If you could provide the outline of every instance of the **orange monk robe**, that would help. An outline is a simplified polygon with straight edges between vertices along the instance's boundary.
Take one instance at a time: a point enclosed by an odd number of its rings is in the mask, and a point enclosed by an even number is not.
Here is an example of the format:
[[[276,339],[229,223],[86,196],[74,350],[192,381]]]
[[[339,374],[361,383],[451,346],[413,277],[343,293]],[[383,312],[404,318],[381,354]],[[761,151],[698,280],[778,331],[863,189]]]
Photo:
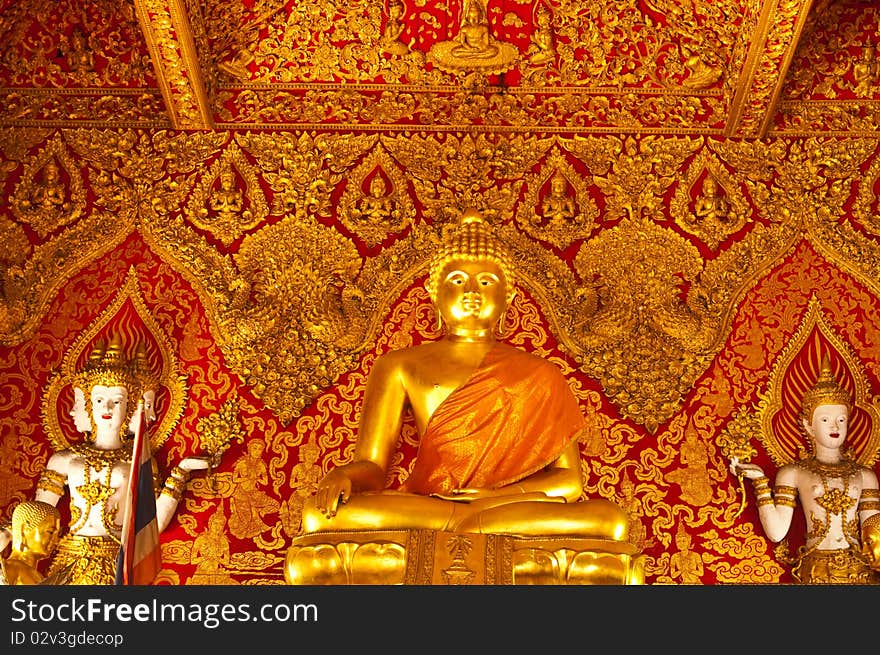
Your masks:
[[[449,395],[433,414],[420,441],[413,471],[403,485],[403,490],[418,494],[446,493],[463,488],[494,488],[513,483],[543,468],[555,460],[585,427],[585,419],[565,378],[554,364],[524,351],[502,344],[496,344],[468,380]]]

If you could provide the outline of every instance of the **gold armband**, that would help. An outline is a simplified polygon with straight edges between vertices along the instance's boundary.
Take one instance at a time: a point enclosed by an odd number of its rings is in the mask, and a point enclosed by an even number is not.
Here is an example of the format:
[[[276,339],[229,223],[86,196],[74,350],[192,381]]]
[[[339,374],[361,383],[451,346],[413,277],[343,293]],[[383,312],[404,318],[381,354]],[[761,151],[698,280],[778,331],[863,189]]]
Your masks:
[[[756,491],[769,490],[769,479],[765,476],[761,476],[752,480],[753,486]]]
[[[784,485],[777,485],[774,490],[775,503],[780,506],[795,507],[796,505],[796,495],[797,491],[795,487]]]
[[[61,497],[64,493],[64,485],[66,481],[66,476],[56,471],[49,469],[45,469],[42,473],[37,485],[37,489],[41,489],[55,494]]]
[[[873,510],[880,509],[880,489],[863,489],[860,495],[860,500],[857,511]]]
[[[769,494],[765,496],[757,496],[757,506],[759,507],[767,505],[774,505],[773,498]]]

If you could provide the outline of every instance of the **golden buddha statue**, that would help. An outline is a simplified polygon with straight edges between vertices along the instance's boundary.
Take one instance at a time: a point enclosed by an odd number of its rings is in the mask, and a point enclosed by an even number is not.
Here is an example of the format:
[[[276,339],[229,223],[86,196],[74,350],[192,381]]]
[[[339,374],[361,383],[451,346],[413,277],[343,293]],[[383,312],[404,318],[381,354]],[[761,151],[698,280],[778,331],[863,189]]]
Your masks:
[[[466,210],[460,228],[448,236],[430,268],[426,286],[445,335],[440,340],[389,352],[376,359],[367,381],[353,461],[333,469],[318,483],[315,497],[303,508],[302,529],[307,536],[336,531],[425,530],[462,534],[488,534],[521,537],[574,536],[622,543],[628,536],[628,516],[613,502],[603,499],[580,500],[583,493],[578,439],[586,425],[577,400],[558,368],[542,358],[499,342],[496,337],[515,292],[514,268],[504,248],[476,210]],[[419,436],[419,449],[411,472],[400,489],[386,489],[386,476],[396,448],[407,407],[411,410]],[[288,571],[288,580],[298,578],[299,570]]]
[[[768,539],[775,543],[782,541],[789,533],[798,499],[809,522],[803,545],[791,561],[795,578],[806,584],[860,584],[880,582],[880,492],[876,472],[851,459],[844,445],[847,435],[851,403],[851,395],[834,379],[829,358],[824,356],[817,383],[803,395],[800,419],[812,453],[779,469],[772,489],[761,467],[731,459],[730,472],[751,479],[756,495],[760,522]]]
[[[52,554],[58,543],[61,520],[60,511],[53,505],[39,501],[25,501],[17,505],[13,512],[11,522],[12,544],[10,556],[0,562],[0,583],[10,585],[21,585],[38,584],[44,581],[45,577],[38,569],[39,562]]]

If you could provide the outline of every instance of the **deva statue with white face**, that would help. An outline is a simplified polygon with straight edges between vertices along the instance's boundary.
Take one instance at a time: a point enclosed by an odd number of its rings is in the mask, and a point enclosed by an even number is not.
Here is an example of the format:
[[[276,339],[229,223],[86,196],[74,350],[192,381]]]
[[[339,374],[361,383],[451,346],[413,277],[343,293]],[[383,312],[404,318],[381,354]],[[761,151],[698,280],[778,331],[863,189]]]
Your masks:
[[[796,501],[800,502],[806,521],[804,543],[793,561],[793,575],[804,584],[859,584],[880,582],[880,496],[877,474],[872,470],[850,459],[844,444],[847,437],[851,407],[851,396],[834,379],[827,356],[823,361],[817,383],[804,394],[800,419],[812,450],[812,455],[781,467],[776,476],[773,490],[761,467],[731,460],[731,472],[751,479],[755,490],[760,521],[767,537],[774,543],[783,541],[792,526]]]
[[[72,382],[74,389],[74,404],[70,414],[77,431],[83,435],[83,440],[56,452],[50,457],[39,478],[34,500],[56,506],[67,493],[69,500],[70,518],[66,533],[60,540],[49,570],[49,578],[64,584],[113,584],[123,519],[125,494],[132,461],[132,442],[130,435],[140,420],[138,400],[145,413],[146,423],[152,423],[156,418],[154,402],[158,381],[147,366],[141,350],[130,360],[125,357],[120,339],[114,338],[106,349],[100,343],[93,348],[88,362]],[[160,533],[167,527],[178,505],[191,471],[209,468],[207,458],[189,456],[173,468],[156,500],[158,526]],[[0,548],[11,536],[5,529],[0,536]]]

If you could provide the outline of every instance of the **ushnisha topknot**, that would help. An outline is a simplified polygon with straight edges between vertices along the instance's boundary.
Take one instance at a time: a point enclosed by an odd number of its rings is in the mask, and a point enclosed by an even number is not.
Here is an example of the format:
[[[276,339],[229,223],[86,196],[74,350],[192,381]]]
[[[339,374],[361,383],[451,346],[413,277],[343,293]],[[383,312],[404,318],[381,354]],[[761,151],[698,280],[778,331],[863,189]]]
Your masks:
[[[851,409],[851,395],[835,380],[828,355],[823,355],[818,378],[816,384],[803,395],[801,416],[808,424],[812,422],[813,413],[819,405],[844,405]]]
[[[446,264],[455,259],[463,259],[470,261],[487,259],[499,265],[506,279],[507,285],[506,300],[509,305],[515,294],[515,285],[514,266],[510,256],[503,244],[494,234],[491,227],[476,208],[470,207],[462,213],[460,224],[455,228],[445,233],[439,250],[432,260],[426,284],[426,288],[432,301],[436,302],[441,275]]]

